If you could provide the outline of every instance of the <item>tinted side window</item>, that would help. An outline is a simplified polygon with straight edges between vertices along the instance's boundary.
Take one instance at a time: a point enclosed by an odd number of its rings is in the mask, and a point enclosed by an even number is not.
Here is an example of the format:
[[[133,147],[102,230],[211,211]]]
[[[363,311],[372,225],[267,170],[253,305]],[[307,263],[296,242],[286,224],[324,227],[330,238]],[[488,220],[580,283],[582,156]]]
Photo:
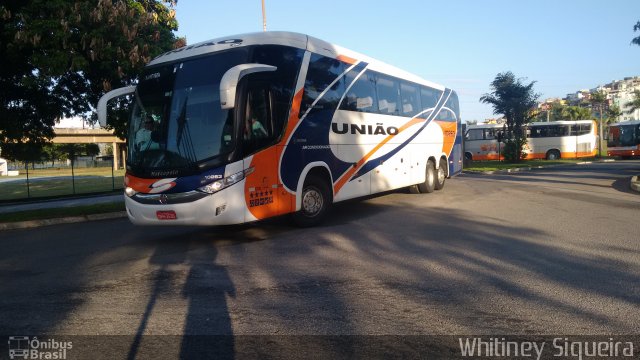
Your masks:
[[[499,129],[485,129],[484,132],[485,130],[484,136],[485,134],[485,139],[490,140],[492,140],[497,139],[498,135]]]
[[[412,117],[422,111],[420,100],[420,95],[418,86],[413,84],[403,82],[400,87],[401,91],[402,109],[402,116]]]
[[[447,101],[445,105],[448,108],[455,114],[455,116],[451,116],[443,120],[453,121],[456,121],[459,116],[459,104],[457,94],[454,92],[452,92],[451,95]]]
[[[340,110],[346,110],[362,112],[377,112],[378,108],[377,105],[378,104],[375,91],[375,79],[369,74],[371,73],[367,71],[358,78],[348,90],[344,99],[340,106]],[[346,74],[346,83],[348,87],[358,74],[354,71]]]
[[[548,126],[532,126],[530,129],[530,137],[533,138],[547,137],[548,135]]]
[[[429,88],[425,87],[421,87],[421,101],[423,110],[429,109],[435,107],[435,106],[440,95],[440,92],[434,89]]]
[[[338,60],[312,53],[311,57],[304,88],[303,98],[301,106],[301,114],[304,114],[307,110],[320,95],[326,89],[345,71],[344,64]],[[345,84],[343,77],[330,87],[320,100],[315,104],[314,109],[336,109],[344,91]]]
[[[483,129],[471,129],[467,131],[465,138],[467,140],[482,140],[483,138]]]
[[[377,92],[379,113],[389,115],[400,115],[399,83],[395,79],[382,75],[378,75],[376,83],[376,88]]]
[[[276,72],[268,72],[251,74],[251,79],[260,79],[269,82],[269,90],[272,97],[273,106],[271,110],[274,122],[274,136],[279,136],[283,130],[291,105],[294,93],[297,75],[301,64],[304,51],[299,49],[280,46],[268,45],[255,47],[252,57],[252,62],[273,65],[277,67]]]

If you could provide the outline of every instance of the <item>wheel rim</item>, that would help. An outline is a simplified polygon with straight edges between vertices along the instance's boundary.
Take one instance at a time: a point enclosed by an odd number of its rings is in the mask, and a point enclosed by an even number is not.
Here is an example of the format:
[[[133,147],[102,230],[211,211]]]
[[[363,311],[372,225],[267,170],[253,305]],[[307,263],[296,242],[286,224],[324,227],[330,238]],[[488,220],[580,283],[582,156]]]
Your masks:
[[[427,178],[428,184],[434,184],[435,176],[433,171],[427,171]]]
[[[314,217],[319,213],[322,208],[323,204],[323,198],[321,193],[317,190],[312,188],[313,189],[309,189],[304,193],[302,201],[302,208],[305,214],[310,217]]]
[[[438,182],[442,184],[444,182],[445,178],[445,174],[444,170],[442,166],[440,166],[438,170]]]

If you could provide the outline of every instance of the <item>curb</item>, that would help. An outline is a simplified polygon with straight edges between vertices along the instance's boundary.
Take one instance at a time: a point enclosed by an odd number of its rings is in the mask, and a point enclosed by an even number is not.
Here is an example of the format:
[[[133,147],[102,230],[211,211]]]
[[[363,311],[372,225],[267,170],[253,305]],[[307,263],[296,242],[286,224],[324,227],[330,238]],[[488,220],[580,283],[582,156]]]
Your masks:
[[[639,176],[633,176],[630,181],[630,188],[635,191],[638,192],[640,192],[640,181]]]
[[[126,211],[117,212],[98,214],[94,214],[81,216],[57,218],[49,219],[35,220],[6,223],[0,223],[0,231],[8,230],[23,229],[54,225],[78,223],[82,222],[104,220],[110,219],[123,218],[127,216]]]
[[[531,171],[533,170],[549,168],[565,166],[580,165],[585,165],[595,163],[608,163],[615,162],[615,159],[603,159],[605,160],[588,161],[573,163],[560,164],[548,165],[543,165],[528,167],[513,168],[507,169],[486,171],[478,170],[464,170],[462,171],[468,173],[481,174],[485,174],[489,175],[494,174],[501,174],[521,172]]]

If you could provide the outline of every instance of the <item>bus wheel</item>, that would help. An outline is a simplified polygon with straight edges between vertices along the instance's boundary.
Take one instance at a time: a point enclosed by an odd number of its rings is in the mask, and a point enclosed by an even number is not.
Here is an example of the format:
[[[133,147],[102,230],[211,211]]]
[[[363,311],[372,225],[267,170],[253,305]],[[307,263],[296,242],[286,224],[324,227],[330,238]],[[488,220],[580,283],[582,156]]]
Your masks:
[[[447,163],[446,159],[442,158],[441,158],[439,162],[439,166],[437,170],[437,175],[435,179],[435,187],[434,185],[435,190],[440,190],[444,187],[446,178],[446,171]]]
[[[326,214],[331,202],[331,199],[328,186],[326,182],[314,176],[313,176],[306,179],[302,192],[301,209],[294,214],[294,220],[298,226],[305,227],[310,227],[319,224],[323,219]]]
[[[426,167],[426,177],[425,182],[418,184],[418,187],[421,193],[432,193],[435,189],[436,175],[436,171],[434,163],[432,160],[429,160]]]
[[[546,159],[549,160],[555,160],[560,159],[560,154],[558,150],[549,150],[546,154]]]

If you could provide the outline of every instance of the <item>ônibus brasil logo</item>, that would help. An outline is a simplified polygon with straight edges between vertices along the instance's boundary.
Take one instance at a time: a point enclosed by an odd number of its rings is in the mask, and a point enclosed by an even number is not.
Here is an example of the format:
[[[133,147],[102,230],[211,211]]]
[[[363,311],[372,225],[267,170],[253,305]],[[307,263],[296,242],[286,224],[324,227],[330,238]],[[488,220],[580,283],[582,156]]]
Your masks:
[[[11,359],[53,359],[60,360],[67,359],[67,354],[68,350],[72,349],[73,345],[71,341],[59,341],[50,338],[45,340],[40,340],[36,337],[31,338],[28,336],[10,336],[8,341],[9,357]]]

